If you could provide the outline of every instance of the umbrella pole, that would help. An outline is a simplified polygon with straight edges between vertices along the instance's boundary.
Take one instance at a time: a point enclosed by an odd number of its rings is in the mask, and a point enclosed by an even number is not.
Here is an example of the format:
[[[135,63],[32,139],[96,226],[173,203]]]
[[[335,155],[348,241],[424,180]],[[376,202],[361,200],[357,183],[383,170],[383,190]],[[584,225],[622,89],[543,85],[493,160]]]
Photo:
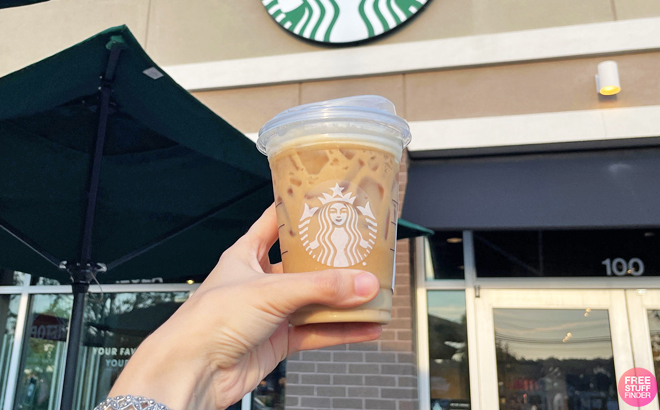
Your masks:
[[[72,284],[73,294],[73,304],[69,328],[68,343],[66,352],[65,373],[61,403],[61,409],[72,409],[73,403],[73,395],[75,388],[75,378],[80,347],[80,342],[82,338],[83,318],[86,294],[90,283],[80,282]]]
[[[80,263],[64,263],[62,267],[69,272],[72,280],[72,291],[74,297],[70,322],[62,392],[60,410],[73,410],[78,357],[83,333],[83,323],[86,294],[89,288],[90,279],[94,278],[97,272],[105,271],[105,265],[92,262],[91,258],[92,250],[92,231],[99,185],[101,165],[110,107],[111,88],[120,53],[122,49],[123,39],[112,37],[107,46],[110,52],[106,69],[99,88],[100,94],[99,121],[92,159],[90,175],[87,193],[87,205],[82,236]]]

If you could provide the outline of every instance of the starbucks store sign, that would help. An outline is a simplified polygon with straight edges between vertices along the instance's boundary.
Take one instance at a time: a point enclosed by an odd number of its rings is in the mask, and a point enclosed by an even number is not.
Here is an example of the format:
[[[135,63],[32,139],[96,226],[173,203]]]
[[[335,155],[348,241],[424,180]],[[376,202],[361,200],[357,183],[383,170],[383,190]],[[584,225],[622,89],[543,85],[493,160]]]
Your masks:
[[[411,18],[421,10],[431,0],[261,0],[270,15],[280,26],[294,34],[309,40],[326,43],[348,44],[372,38],[388,32]]]

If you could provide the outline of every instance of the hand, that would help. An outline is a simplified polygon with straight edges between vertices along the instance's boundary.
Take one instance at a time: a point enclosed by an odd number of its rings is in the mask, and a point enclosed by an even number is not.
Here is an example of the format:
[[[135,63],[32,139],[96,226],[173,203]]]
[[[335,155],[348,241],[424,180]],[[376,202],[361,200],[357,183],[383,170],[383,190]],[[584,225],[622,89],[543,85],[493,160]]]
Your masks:
[[[311,304],[322,304],[339,308],[355,307],[374,298],[379,288],[378,280],[373,274],[356,270],[331,270],[301,274],[284,274],[280,264],[270,265],[267,253],[277,238],[276,210],[272,205],[243,237],[223,254],[217,265],[195,293],[159,328],[140,345],[113,387],[109,396],[134,395],[147,397],[176,410],[223,409],[236,402],[249,392],[289,354],[339,344],[360,342],[377,339],[381,333],[380,324],[364,323],[317,324],[295,327],[288,326],[288,316],[299,308]]]

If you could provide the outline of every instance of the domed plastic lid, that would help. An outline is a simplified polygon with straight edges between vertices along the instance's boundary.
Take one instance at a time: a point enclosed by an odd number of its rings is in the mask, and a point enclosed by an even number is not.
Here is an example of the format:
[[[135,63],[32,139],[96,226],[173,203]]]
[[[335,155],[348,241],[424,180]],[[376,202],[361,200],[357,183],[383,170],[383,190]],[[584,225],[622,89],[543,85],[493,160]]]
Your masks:
[[[395,139],[397,144],[403,149],[408,145],[411,139],[410,129],[405,120],[396,115],[394,104],[384,97],[373,95],[363,95],[313,103],[297,106],[281,112],[263,126],[259,132],[257,147],[265,155],[274,136],[281,143],[282,137],[293,128],[304,127],[310,124],[326,124],[330,127],[334,124],[349,123],[355,125],[359,128],[361,124],[368,125],[372,128],[376,127],[385,129],[384,138]]]

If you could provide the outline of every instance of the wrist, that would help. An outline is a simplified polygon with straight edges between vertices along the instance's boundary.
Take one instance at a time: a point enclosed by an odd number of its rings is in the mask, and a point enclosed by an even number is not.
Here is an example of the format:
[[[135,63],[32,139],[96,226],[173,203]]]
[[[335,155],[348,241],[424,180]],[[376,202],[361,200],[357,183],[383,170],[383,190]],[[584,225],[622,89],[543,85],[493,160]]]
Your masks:
[[[142,343],[124,369],[110,392],[109,397],[124,395],[141,396],[151,399],[168,407],[172,410],[181,410],[215,408],[212,404],[203,402],[207,399],[206,391],[211,382],[211,375],[207,366],[202,365],[199,359],[190,353],[191,346],[187,347],[185,343],[176,343],[177,335],[170,337],[164,337],[157,331]]]

